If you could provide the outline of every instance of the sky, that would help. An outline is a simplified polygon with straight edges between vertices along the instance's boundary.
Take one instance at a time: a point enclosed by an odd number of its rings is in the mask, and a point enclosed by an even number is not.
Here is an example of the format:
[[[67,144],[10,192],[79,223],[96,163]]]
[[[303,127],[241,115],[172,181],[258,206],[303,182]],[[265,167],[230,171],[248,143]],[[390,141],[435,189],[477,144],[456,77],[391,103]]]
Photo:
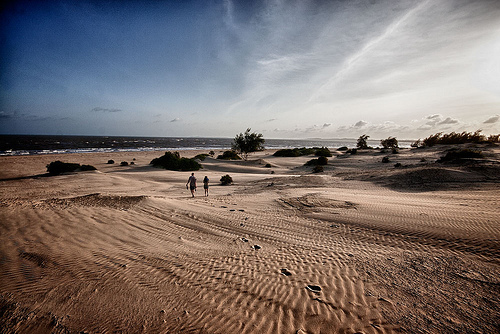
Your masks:
[[[392,136],[401,139],[419,139],[438,132],[455,132],[482,130],[486,134],[500,134],[500,0],[363,0],[341,1],[288,0],[110,1],[19,1],[2,4],[0,19],[0,134],[25,134],[196,137],[231,137],[250,128],[268,138],[357,138],[365,133],[375,140]]]

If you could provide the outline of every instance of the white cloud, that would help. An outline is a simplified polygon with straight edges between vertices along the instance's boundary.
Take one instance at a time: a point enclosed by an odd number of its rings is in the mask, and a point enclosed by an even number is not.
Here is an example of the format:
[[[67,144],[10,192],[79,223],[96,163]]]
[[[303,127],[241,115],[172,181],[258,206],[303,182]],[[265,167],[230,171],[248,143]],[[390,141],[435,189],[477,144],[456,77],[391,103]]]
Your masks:
[[[455,124],[459,123],[459,121],[455,119],[450,118],[452,117],[447,117],[447,118],[437,123],[438,125]]]
[[[490,124],[497,123],[500,119],[500,115],[497,115],[493,116],[484,121],[483,124]]]
[[[362,120],[361,120],[357,122],[356,122],[353,127],[356,128],[360,128],[368,124],[368,123]]]

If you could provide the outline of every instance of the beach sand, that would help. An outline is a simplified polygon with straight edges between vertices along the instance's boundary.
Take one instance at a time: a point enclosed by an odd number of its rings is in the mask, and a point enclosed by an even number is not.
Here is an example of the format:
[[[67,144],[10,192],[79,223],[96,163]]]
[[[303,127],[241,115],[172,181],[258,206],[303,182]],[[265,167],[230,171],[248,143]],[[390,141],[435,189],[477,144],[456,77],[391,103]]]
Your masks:
[[[271,150],[251,154],[248,161],[223,161],[208,157],[196,173],[199,187],[193,199],[185,186],[190,172],[176,172],[150,167],[149,162],[163,152],[131,152],[0,157],[0,333],[497,333],[500,329],[500,146],[481,146],[486,158],[467,166],[434,163],[448,147],[400,150],[399,154],[369,150],[353,155],[336,151],[323,172],[315,174],[302,164],[315,157],[276,158]],[[45,177],[47,163],[57,160],[94,165],[98,170]],[[210,195],[204,198],[201,180],[206,174],[211,180]],[[220,177],[228,173],[235,180],[232,186],[219,186]],[[184,151],[180,155],[190,157],[200,152]],[[120,166],[120,161],[134,161],[134,165]],[[390,163],[381,163],[383,156],[389,156]]]

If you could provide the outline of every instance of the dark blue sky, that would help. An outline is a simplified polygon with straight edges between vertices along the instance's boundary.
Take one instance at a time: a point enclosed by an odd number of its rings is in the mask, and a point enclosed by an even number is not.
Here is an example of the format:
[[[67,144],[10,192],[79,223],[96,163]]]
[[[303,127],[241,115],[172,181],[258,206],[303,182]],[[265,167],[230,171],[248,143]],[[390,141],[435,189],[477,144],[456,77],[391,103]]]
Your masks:
[[[310,137],[356,137],[364,133],[377,137],[419,138],[439,131],[471,131],[481,128],[486,133],[500,133],[500,1],[417,0],[389,1],[232,1],[15,1],[3,6],[1,20],[0,133],[171,136],[232,136],[250,127],[269,138]]]

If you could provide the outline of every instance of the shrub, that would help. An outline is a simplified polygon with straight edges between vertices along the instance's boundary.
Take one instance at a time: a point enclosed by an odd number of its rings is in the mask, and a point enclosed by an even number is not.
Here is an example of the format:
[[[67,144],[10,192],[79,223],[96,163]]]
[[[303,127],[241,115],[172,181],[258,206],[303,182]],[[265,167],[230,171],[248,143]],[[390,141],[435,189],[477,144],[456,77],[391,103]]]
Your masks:
[[[348,147],[344,146],[341,147],[336,150],[341,151],[347,151],[348,149]]]
[[[116,162],[113,160],[108,160],[107,164],[113,164]]]
[[[81,165],[79,170],[82,171],[88,171],[97,170],[94,166],[90,165]]]
[[[209,150],[209,155],[212,156],[216,155],[215,154],[215,153],[212,149],[210,152]]]
[[[447,134],[443,134],[442,132],[426,137],[421,143],[419,139],[415,144],[420,144],[420,147],[431,147],[437,144],[451,145],[454,144],[475,143],[490,142],[498,141],[500,135],[490,135],[487,139],[482,133],[481,135],[482,130],[477,130],[473,133],[467,132],[465,131],[461,133],[452,132]]]
[[[440,132],[423,139],[422,144],[422,146],[427,147],[431,147],[439,143],[440,135],[441,137],[442,132]]]
[[[423,144],[421,140],[419,138],[417,141],[413,142],[410,146],[413,148],[417,148],[422,147]]]
[[[368,148],[367,141],[367,139],[370,137],[365,134],[361,136],[360,136],[357,141],[357,148],[360,149],[364,149]]]
[[[268,163],[264,166],[267,168],[272,168],[272,165],[269,163]]]
[[[250,133],[251,129],[249,128],[244,132],[246,133],[241,133],[234,138],[232,147],[234,151],[238,151],[243,157],[246,160],[249,153],[265,150],[263,145],[265,141],[262,134],[258,134],[254,132]]]
[[[463,149],[461,150],[452,150],[447,152],[446,155],[437,160],[437,162],[460,162],[465,159],[483,158],[483,155],[481,151],[472,150],[468,149]]]
[[[305,163],[306,166],[310,166],[325,165],[328,163],[328,159],[326,157],[320,156],[320,157],[316,159],[312,159]]]
[[[231,176],[227,174],[223,176],[222,176],[220,180],[222,186],[223,185],[229,185],[233,183],[233,180]]]
[[[149,163],[155,167],[158,167],[170,170],[183,171],[195,171],[200,169],[201,165],[194,159],[185,158],[183,157],[181,158],[178,152],[166,152],[163,157],[155,158]]]
[[[397,148],[393,148],[392,150],[392,154],[399,154],[399,149]]]
[[[209,154],[200,154],[196,155],[193,159],[198,159],[196,160],[204,161]]]
[[[318,165],[314,167],[312,171],[314,173],[319,173],[324,171],[324,170],[323,166]]]
[[[357,154],[357,149],[355,148],[351,148],[353,149],[349,149],[345,152],[347,153],[352,154]]]
[[[398,168],[402,167],[402,164],[398,162],[399,163],[394,164],[395,169],[396,168]]]
[[[380,141],[381,144],[384,149],[393,148],[391,149],[398,148],[398,142],[396,138],[394,137],[387,137],[389,138]]]
[[[126,161],[122,161],[120,164],[120,166],[127,166],[130,164]]]
[[[58,175],[63,173],[79,171],[86,171],[95,170],[97,169],[93,166],[89,165],[82,165],[75,163],[66,163],[59,161],[56,161],[52,162],[46,166],[47,170],[48,173],[52,175]]]
[[[495,143],[500,142],[500,134],[496,134],[498,135],[491,135],[487,138],[487,142],[491,143]]]
[[[323,156],[321,156],[317,159],[318,161],[318,165],[325,165],[329,162],[328,161],[327,157]]]
[[[311,148],[307,148],[303,147],[302,148],[284,149],[279,150],[274,153],[273,156],[282,157],[295,157],[308,155],[316,153],[315,152],[315,150]]]
[[[385,156],[387,157],[383,157],[382,162],[383,163],[389,163],[390,159],[389,161],[389,157]]]
[[[229,151],[224,151],[223,154],[218,156],[217,159],[230,160],[241,160],[241,157],[233,150],[227,150]]]
[[[129,163],[131,164],[129,165],[135,165],[135,162],[133,161]]]
[[[327,147],[322,147],[320,148],[314,148],[315,150],[315,155],[321,157],[331,157],[332,155],[330,151]]]

